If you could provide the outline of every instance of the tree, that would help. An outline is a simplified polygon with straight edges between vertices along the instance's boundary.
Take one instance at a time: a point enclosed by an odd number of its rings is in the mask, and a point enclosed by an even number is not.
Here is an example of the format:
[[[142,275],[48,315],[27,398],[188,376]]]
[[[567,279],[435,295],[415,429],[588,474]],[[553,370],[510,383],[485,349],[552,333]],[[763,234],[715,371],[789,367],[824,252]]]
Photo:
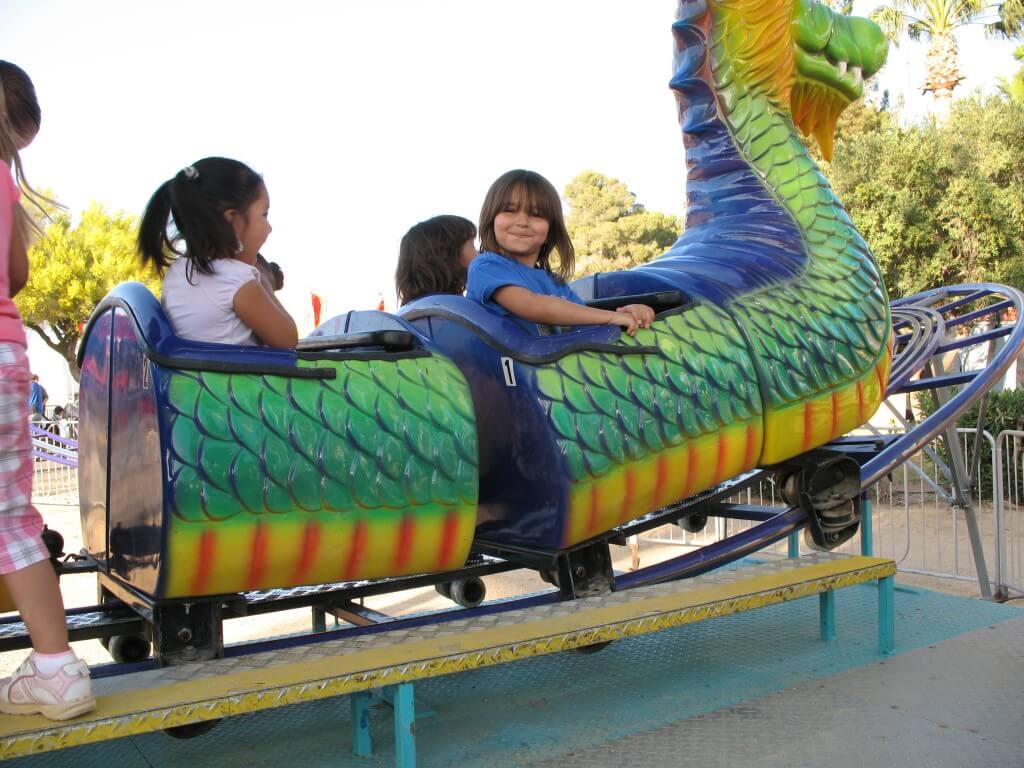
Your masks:
[[[990,26],[990,31],[1007,37],[1018,37],[1024,29],[1024,0],[1007,0],[998,6],[998,20]]]
[[[92,203],[76,227],[72,227],[70,215],[62,211],[51,212],[51,219],[42,236],[29,250],[30,274],[28,283],[15,300],[26,326],[37,333],[52,348],[65,358],[76,381],[80,374],[76,360],[76,353],[82,325],[88,318],[98,302],[119,282],[139,279],[157,294],[160,281],[152,271],[143,269],[136,248],[138,219],[123,212],[108,214],[99,203]]]
[[[887,131],[894,124],[895,118],[888,108],[889,94],[885,90],[877,103],[866,101],[864,97],[850,104],[841,114],[837,122],[834,137],[834,144],[836,145],[860,135]],[[811,136],[801,135],[801,140],[820,167],[824,167],[825,162],[816,140]]]
[[[622,182],[593,171],[584,171],[575,177],[565,188],[565,197],[570,207],[567,225],[576,250],[576,277],[621,269],[647,262],[664,252],[674,243],[682,229],[681,221],[675,216],[646,210]]]
[[[837,142],[834,162],[826,169],[830,182],[878,259],[893,298],[944,285],[988,281],[1019,285],[1024,283],[1024,190],[1024,106],[998,97],[972,97],[958,102],[946,123],[928,122],[901,128],[893,124],[887,129],[856,134]]]
[[[926,55],[926,76],[922,90],[932,93],[941,116],[948,114],[953,91],[964,77],[959,68],[957,43],[955,37],[956,29],[980,21],[988,6],[986,0],[894,0],[892,5],[878,7],[870,17],[880,25],[893,44],[897,46],[904,31],[914,40],[924,39],[929,43]]]
[[[1024,104],[1024,66],[1010,78],[999,78],[999,89],[1012,100],[1020,104]],[[1024,65],[1024,46],[1019,46],[1015,51],[1014,57]]]

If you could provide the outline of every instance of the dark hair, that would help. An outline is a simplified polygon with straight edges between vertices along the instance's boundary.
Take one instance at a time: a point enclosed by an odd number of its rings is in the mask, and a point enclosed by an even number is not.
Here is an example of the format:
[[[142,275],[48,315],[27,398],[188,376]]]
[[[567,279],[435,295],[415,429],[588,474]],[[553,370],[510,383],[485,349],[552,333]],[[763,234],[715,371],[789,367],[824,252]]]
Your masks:
[[[147,205],[140,224],[138,246],[143,262],[152,264],[161,275],[177,256],[187,256],[190,266],[209,275],[212,271],[212,263],[215,259],[232,257],[237,250],[238,241],[234,228],[224,215],[225,211],[235,210],[244,215],[249,206],[258,198],[264,187],[262,177],[243,163],[228,158],[208,157],[187,166],[158,188]],[[169,218],[174,220],[175,233],[168,235]],[[177,247],[182,241],[185,246],[184,252]]]
[[[270,271],[273,277],[274,281],[275,290],[281,290],[284,285],[284,279],[283,270],[277,262],[269,262],[268,265]]]
[[[56,202],[38,193],[28,183],[23,172],[15,136],[23,138],[34,136],[41,126],[41,111],[33,83],[25,71],[16,65],[0,59],[0,155],[5,161],[13,164],[15,177],[24,194],[23,197],[46,216],[45,202],[60,208]],[[31,235],[40,231],[39,224],[19,205],[16,214],[16,226],[27,244]]]
[[[277,262],[270,262],[259,252],[256,253],[256,267],[262,272],[266,274],[267,278],[271,283],[275,292],[282,290],[284,283],[284,277],[283,270]]]
[[[572,277],[575,264],[575,252],[564,221],[561,200],[554,186],[540,174],[532,171],[517,169],[505,173],[492,184],[486,195],[481,211],[479,228],[481,240],[481,250],[494,252],[505,256],[496,239],[494,228],[494,220],[510,203],[517,208],[526,207],[548,221],[549,227],[548,238],[541,248],[537,266],[566,280]],[[552,251],[558,251],[558,269],[552,269],[550,258]]]
[[[403,237],[400,244],[398,264],[395,277],[397,294],[400,305],[404,305],[423,296],[437,293],[461,294],[465,289],[467,270],[458,262],[462,246],[476,235],[476,228],[472,222],[462,217],[453,215],[440,215],[414,225]]]

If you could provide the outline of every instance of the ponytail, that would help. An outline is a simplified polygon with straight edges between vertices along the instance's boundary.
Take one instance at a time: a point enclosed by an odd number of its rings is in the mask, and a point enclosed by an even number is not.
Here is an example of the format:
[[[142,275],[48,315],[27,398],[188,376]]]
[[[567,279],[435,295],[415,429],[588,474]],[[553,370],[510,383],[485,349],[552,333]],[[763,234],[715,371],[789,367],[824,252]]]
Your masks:
[[[178,172],[173,178],[160,185],[148,203],[140,225],[138,246],[143,262],[151,264],[162,274],[175,258],[186,255],[190,267],[209,275],[213,270],[212,262],[219,258],[230,258],[237,252],[238,242],[234,229],[224,214],[231,209],[244,213],[259,196],[263,188],[262,178],[248,166],[238,161],[219,157],[211,157],[200,160]],[[173,219],[175,231],[170,235],[167,228]]]
[[[149,200],[142,217],[140,224],[137,244],[143,263],[152,266],[161,276],[173,259],[169,254],[182,255],[175,250],[172,242],[167,237],[167,227],[171,212],[169,192],[170,181],[162,183]]]

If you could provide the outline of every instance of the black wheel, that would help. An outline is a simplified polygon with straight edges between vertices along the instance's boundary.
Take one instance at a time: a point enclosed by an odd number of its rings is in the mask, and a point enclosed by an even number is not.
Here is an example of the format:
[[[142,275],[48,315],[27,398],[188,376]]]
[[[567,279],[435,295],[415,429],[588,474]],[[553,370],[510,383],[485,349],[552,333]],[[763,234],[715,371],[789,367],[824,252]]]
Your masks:
[[[791,506],[800,506],[800,474],[797,472],[779,473],[774,477],[775,484],[779,491],[780,495],[785,502]]]
[[[149,658],[151,651],[151,643],[143,634],[129,634],[127,635],[116,635],[109,638],[107,646],[113,660],[119,663],[133,663],[143,661]]]
[[[59,532],[44,525],[41,537],[51,557],[54,561],[58,561],[63,556],[64,538]]]
[[[451,591],[451,582],[443,582],[435,585],[435,589],[437,593],[446,598],[450,599],[452,598]]]
[[[209,720],[163,729],[167,735],[177,739],[191,739],[202,735],[214,728],[220,722],[221,718]]]
[[[560,587],[558,574],[557,570],[541,570],[537,572],[543,581],[556,587]]]
[[[693,533],[697,533],[702,531],[706,527],[708,519],[706,515],[701,515],[696,514],[689,515],[681,519],[679,523],[684,530]]]
[[[609,640],[592,644],[590,645],[576,647],[570,650],[576,653],[583,655],[588,655],[600,652],[610,645],[612,641]]]
[[[465,608],[474,608],[480,605],[486,597],[486,587],[483,581],[478,577],[474,577],[468,579],[451,581],[450,594],[451,599],[457,604]]]

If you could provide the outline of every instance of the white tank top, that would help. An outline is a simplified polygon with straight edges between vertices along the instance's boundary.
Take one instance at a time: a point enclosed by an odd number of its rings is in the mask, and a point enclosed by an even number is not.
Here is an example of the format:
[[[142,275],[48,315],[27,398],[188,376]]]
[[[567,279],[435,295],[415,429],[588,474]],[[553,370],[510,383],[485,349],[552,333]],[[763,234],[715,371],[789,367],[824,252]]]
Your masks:
[[[195,269],[191,270],[191,285],[186,278],[187,258],[178,258],[167,271],[163,279],[162,306],[177,336],[188,340],[240,345],[259,345],[259,341],[250,328],[238,317],[233,308],[233,300],[238,290],[249,281],[261,279],[257,268],[233,258],[220,258],[212,262],[213,274],[204,274]]]

